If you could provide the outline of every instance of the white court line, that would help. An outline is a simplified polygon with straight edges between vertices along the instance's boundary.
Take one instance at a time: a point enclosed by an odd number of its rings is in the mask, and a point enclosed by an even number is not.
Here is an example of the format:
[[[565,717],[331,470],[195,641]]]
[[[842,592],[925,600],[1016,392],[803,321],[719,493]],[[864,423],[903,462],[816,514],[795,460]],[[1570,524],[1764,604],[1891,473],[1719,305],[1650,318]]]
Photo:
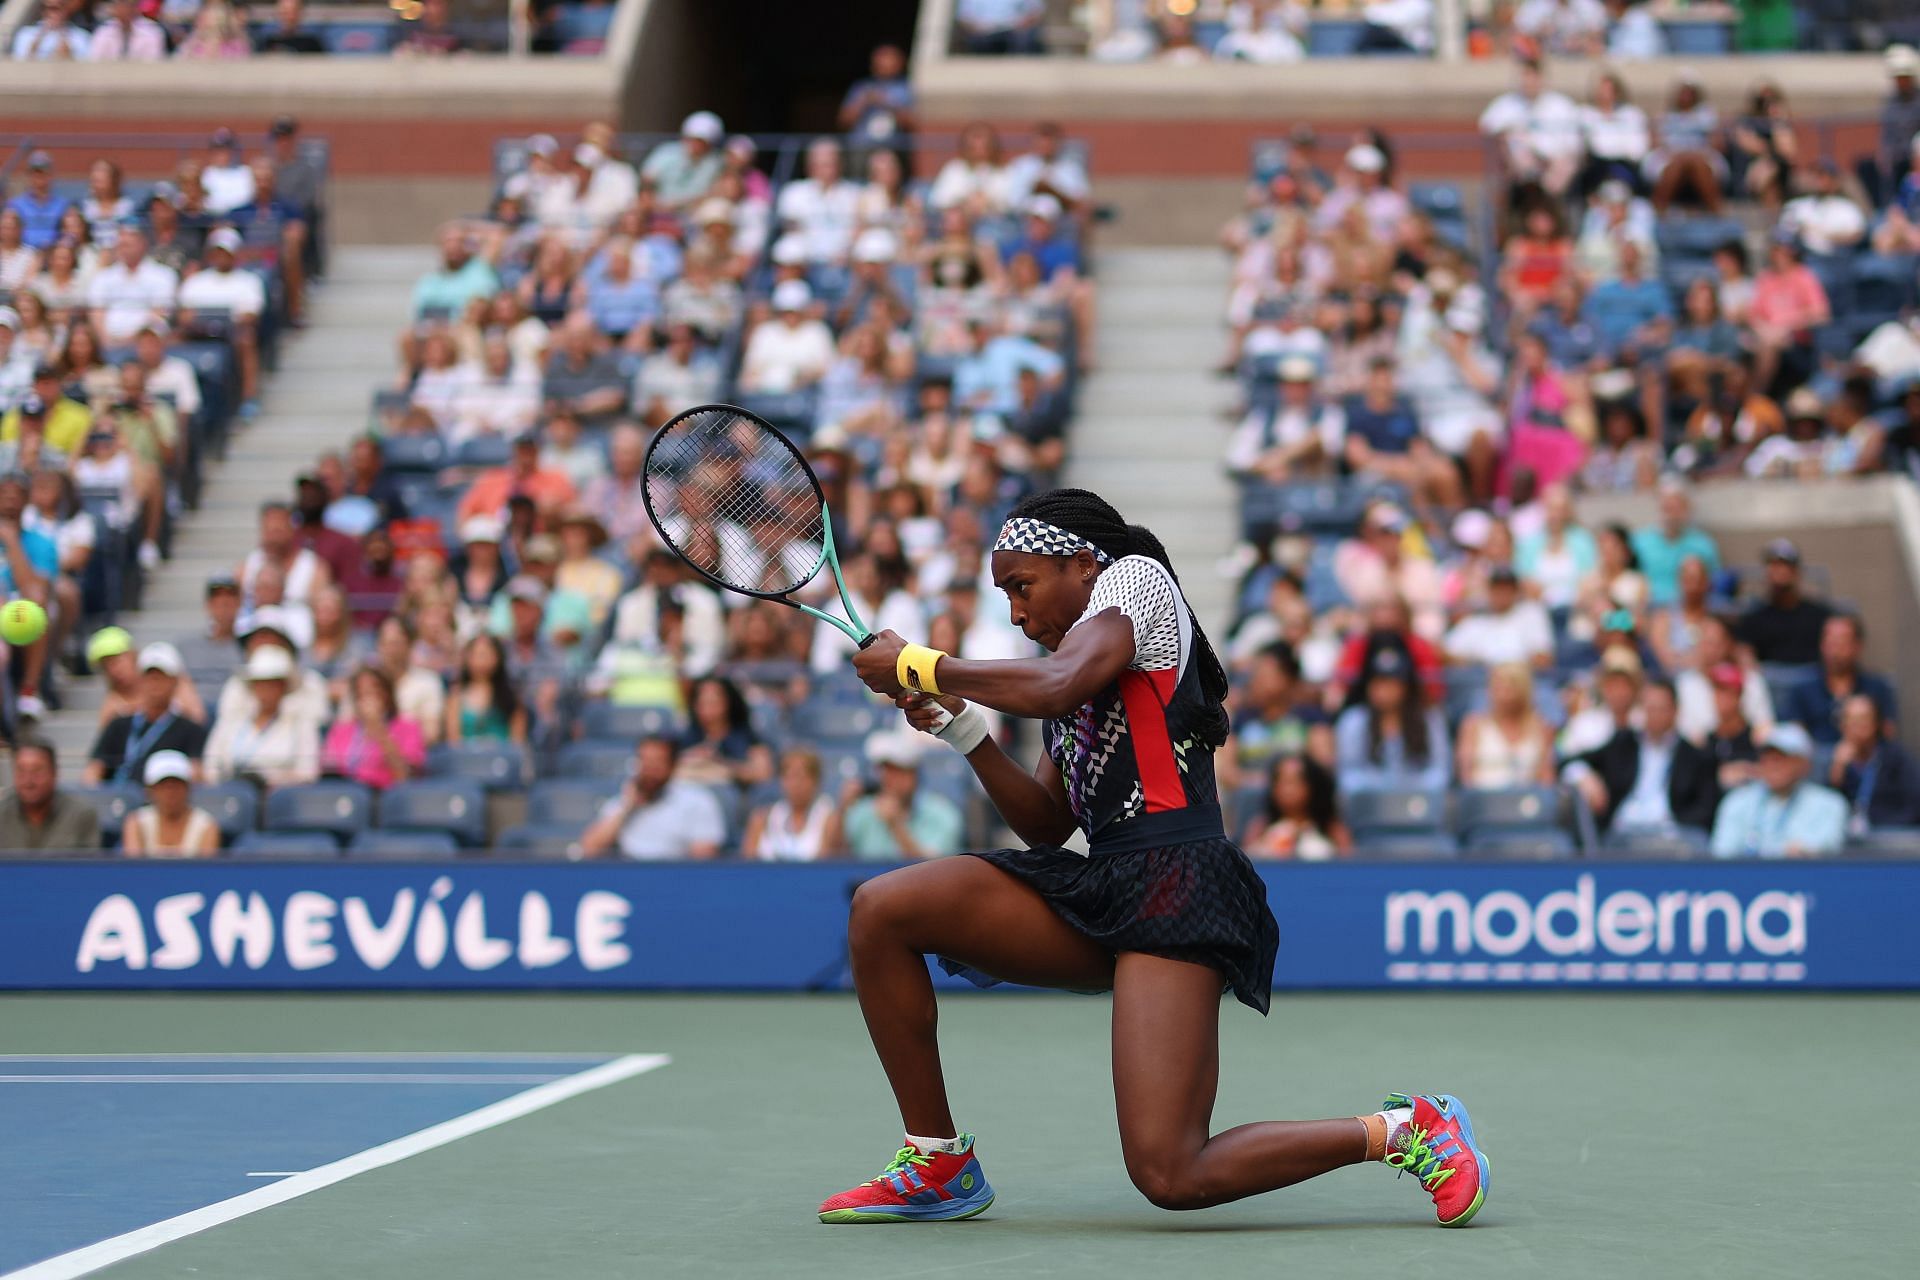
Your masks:
[[[76,1280],[120,1261],[322,1189],[368,1171],[390,1165],[578,1096],[668,1065],[671,1059],[665,1054],[631,1054],[571,1076],[534,1087],[506,1099],[286,1179],[0,1276],[0,1280]]]
[[[268,1172],[249,1172],[245,1176],[252,1178],[282,1178],[296,1176],[303,1171],[270,1171]]]
[[[236,1052],[217,1053],[79,1053],[75,1054],[25,1053],[0,1054],[0,1062],[77,1062],[100,1061],[131,1062],[225,1062],[232,1061],[309,1062],[366,1061],[379,1062],[430,1062],[453,1061],[510,1062],[600,1062],[620,1056],[617,1052],[539,1052],[513,1053],[473,1051],[421,1052],[417,1051],[373,1052],[324,1051],[320,1052]]]
[[[0,1084],[415,1084],[433,1085],[482,1084],[539,1084],[566,1078],[559,1073],[387,1073],[177,1073],[143,1074],[114,1073],[0,1074]]]

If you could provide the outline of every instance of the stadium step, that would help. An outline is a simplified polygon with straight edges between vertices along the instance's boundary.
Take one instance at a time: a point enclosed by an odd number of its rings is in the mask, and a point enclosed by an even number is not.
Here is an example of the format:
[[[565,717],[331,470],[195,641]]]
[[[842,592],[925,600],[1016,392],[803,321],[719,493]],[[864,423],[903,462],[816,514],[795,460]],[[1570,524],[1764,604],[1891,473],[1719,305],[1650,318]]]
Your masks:
[[[1228,263],[1213,249],[1117,248],[1100,252],[1096,265],[1100,285],[1096,367],[1081,387],[1067,479],[1102,494],[1132,521],[1152,527],[1180,569],[1187,596],[1204,624],[1219,631],[1228,619],[1230,588],[1212,569],[1234,541],[1235,491],[1221,468],[1229,424],[1223,416],[1235,404],[1235,388],[1209,372],[1224,348],[1223,312],[1228,284]]]
[[[146,581],[142,609],[119,618],[141,643],[190,635],[202,626],[204,582],[210,574],[233,569],[255,542],[259,503],[271,499],[292,499],[292,478],[326,451],[343,449],[367,424],[372,393],[392,384],[395,368],[395,337],[408,318],[413,283],[434,264],[431,248],[339,247],[330,254],[328,280],[313,293],[309,328],[286,336],[278,368],[263,377],[261,415],[250,425],[238,426],[226,456],[206,463],[200,509],[185,513],[175,526],[170,559]],[[56,746],[64,772],[77,777],[92,744],[101,697],[99,680],[62,678],[65,708],[42,723],[39,730]],[[210,699],[218,689],[201,691]]]

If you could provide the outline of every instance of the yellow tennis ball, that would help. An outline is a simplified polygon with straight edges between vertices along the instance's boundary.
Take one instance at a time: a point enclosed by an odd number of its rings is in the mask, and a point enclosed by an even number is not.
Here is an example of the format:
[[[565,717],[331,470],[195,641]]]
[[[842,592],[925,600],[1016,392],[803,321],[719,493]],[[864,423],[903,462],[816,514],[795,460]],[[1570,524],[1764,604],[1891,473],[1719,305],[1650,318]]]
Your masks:
[[[25,600],[15,600],[0,608],[0,638],[15,646],[25,646],[34,643],[45,633],[48,623],[47,613],[39,604]]]

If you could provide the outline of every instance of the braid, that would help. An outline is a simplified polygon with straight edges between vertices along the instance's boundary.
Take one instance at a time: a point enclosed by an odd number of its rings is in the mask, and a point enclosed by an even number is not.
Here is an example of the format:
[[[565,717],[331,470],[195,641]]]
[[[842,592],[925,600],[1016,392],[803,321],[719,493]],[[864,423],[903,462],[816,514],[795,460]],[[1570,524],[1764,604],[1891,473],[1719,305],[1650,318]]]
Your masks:
[[[1114,560],[1134,554],[1150,558],[1165,567],[1177,586],[1179,581],[1163,543],[1142,525],[1130,525],[1110,503],[1091,491],[1077,488],[1062,488],[1032,495],[1018,503],[1009,516],[1041,520],[1084,538]],[[1203,744],[1210,749],[1220,747],[1231,728],[1223,705],[1229,690],[1228,677],[1215,650],[1188,604],[1194,658],[1199,664],[1203,690],[1208,697],[1209,713],[1201,728]]]

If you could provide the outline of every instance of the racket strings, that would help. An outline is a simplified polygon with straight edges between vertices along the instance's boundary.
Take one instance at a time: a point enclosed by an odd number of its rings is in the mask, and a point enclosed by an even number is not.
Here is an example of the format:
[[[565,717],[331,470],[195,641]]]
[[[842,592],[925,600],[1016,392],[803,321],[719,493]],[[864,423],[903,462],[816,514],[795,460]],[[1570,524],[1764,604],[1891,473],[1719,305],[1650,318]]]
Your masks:
[[[644,482],[647,500],[671,549],[710,576],[736,589],[783,594],[804,584],[817,571],[824,552],[824,512],[808,467],[792,445],[756,420],[718,410],[693,413],[663,429],[649,453]]]

